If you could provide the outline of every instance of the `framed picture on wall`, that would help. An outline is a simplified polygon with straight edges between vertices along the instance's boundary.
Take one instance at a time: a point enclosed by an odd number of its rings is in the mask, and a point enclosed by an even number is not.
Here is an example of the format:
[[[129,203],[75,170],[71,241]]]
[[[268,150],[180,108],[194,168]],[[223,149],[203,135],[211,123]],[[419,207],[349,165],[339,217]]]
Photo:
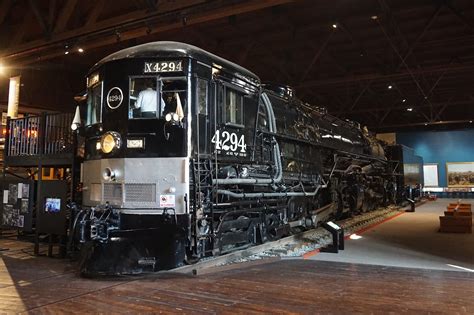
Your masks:
[[[437,187],[439,186],[438,169],[438,164],[436,163],[427,163],[423,165],[424,182],[424,186],[427,187]]]
[[[448,187],[474,187],[474,162],[450,162],[446,164],[446,168]]]

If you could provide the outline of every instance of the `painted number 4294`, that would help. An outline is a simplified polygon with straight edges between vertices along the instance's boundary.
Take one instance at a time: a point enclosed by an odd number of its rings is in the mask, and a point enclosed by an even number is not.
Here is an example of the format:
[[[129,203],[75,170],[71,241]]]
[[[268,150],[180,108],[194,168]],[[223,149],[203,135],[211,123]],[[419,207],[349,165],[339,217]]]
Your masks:
[[[221,134],[220,130],[217,130],[211,140],[211,142],[215,144],[215,149],[220,150],[245,153],[247,147],[245,141],[244,135],[239,136],[233,132],[223,131]]]

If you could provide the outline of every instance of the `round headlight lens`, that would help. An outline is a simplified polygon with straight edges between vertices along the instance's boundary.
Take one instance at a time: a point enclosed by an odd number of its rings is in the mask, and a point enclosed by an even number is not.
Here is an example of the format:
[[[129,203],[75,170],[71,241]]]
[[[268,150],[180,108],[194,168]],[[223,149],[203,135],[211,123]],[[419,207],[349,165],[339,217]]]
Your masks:
[[[174,121],[178,121],[179,119],[179,117],[177,113],[173,113],[173,119]]]
[[[101,148],[103,153],[107,154],[112,152],[115,150],[120,148],[121,143],[121,139],[119,134],[114,132],[107,132],[102,136],[101,141]]]
[[[167,122],[171,121],[172,116],[169,112],[167,115],[166,113],[165,119]]]

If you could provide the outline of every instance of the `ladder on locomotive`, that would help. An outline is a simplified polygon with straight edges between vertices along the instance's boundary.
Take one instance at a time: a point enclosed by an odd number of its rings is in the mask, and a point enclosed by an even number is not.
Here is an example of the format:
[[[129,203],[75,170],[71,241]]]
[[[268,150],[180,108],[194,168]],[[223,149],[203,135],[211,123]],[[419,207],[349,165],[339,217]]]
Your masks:
[[[205,194],[209,194],[213,187],[212,179],[213,173],[213,164],[210,156],[206,154],[198,154],[197,158],[193,159],[193,170],[194,174],[193,183],[195,191],[199,196],[196,205],[201,208],[203,201],[201,197],[203,194],[205,199],[211,197]]]

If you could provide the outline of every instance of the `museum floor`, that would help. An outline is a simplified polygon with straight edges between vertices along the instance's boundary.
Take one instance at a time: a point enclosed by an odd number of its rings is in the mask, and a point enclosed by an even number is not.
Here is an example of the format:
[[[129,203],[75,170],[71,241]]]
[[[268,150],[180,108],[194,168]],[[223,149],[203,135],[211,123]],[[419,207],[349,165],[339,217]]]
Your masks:
[[[337,255],[325,253],[320,253],[310,258],[316,260],[356,263],[415,268],[451,270],[464,270],[468,269],[474,272],[474,234],[460,233],[439,233],[439,216],[442,215],[449,203],[458,202],[454,199],[439,199],[435,202],[428,202],[417,208],[414,213],[405,213],[380,225],[374,227],[360,234],[361,239],[351,239],[346,241],[346,250],[342,251]],[[465,199],[461,202],[474,204],[474,199]]]
[[[201,314],[224,313],[240,314],[269,313],[287,314],[292,313],[322,314],[417,313],[474,314],[474,272],[469,271],[472,267],[472,234],[441,234],[436,232],[436,218],[447,201],[443,200],[434,203],[429,203],[417,209],[416,213],[406,213],[364,232],[361,239],[347,241],[346,250],[338,254],[318,254],[311,260],[296,259],[288,260],[266,260],[210,269],[196,276],[167,272],[141,277],[127,277],[111,279],[86,279],[78,277],[73,263],[67,260],[31,256],[32,244],[9,237],[0,239],[0,247],[7,250],[0,252],[0,313],[31,313],[36,314],[69,313],[197,313]],[[446,263],[465,268],[449,267]]]

